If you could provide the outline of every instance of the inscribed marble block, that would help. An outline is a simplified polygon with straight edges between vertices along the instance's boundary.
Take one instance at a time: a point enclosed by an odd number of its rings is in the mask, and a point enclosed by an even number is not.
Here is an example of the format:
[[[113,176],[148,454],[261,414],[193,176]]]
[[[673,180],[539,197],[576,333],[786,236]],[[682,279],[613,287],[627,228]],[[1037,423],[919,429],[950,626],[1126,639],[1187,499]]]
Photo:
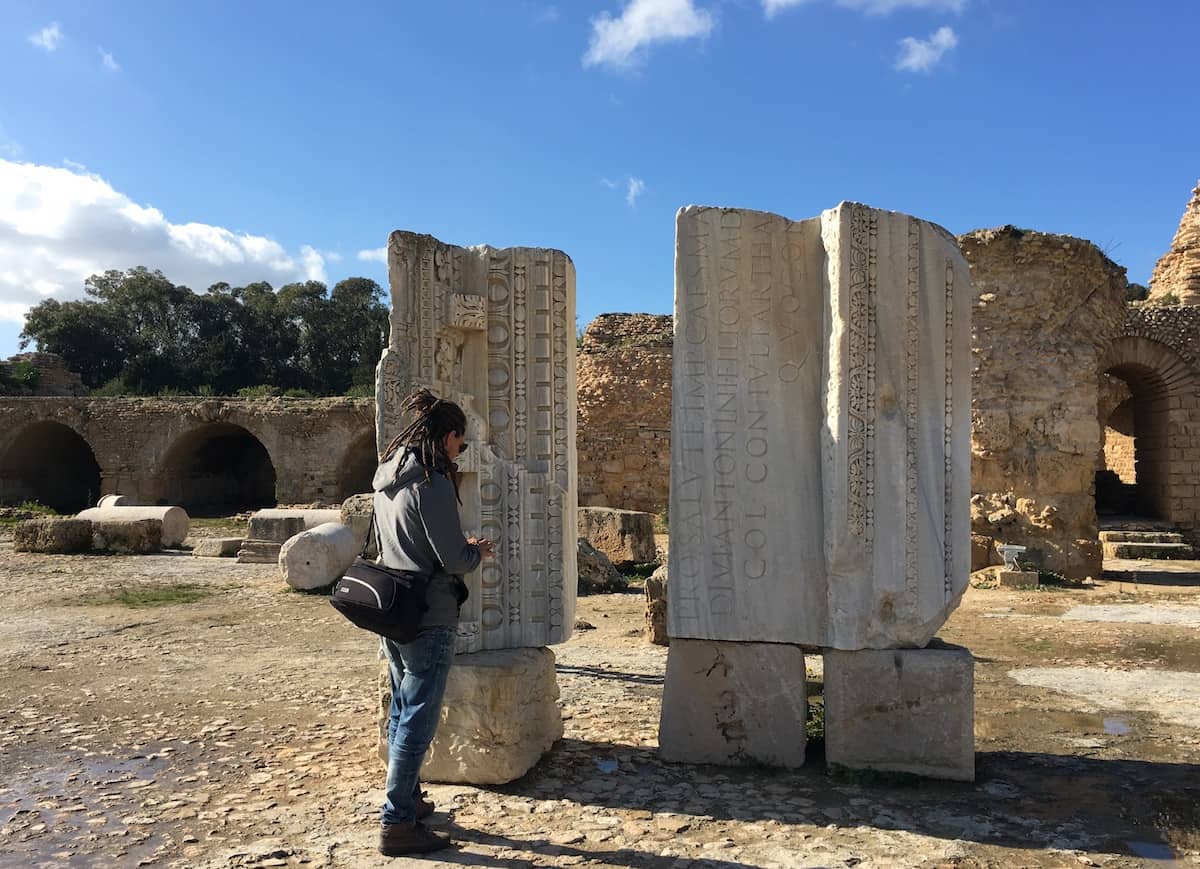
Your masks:
[[[944,644],[922,649],[827,651],[824,656],[826,761],[831,765],[909,773],[933,778],[974,781],[974,729],[973,656],[963,647]]]
[[[496,540],[496,556],[466,578],[471,594],[461,613],[458,652],[541,646],[566,641],[573,627],[577,584],[575,562],[577,532],[575,341],[575,276],[572,261],[561,251],[536,248],[455,247],[427,235],[396,231],[389,237],[388,261],[391,292],[390,339],[377,370],[377,443],[385,446],[404,425],[400,404],[419,385],[460,405],[467,415],[469,448],[460,458],[463,529]]]
[[[817,218],[795,221],[763,212],[701,207],[683,208],[677,218],[672,442],[669,631],[672,637],[789,643],[848,649],[925,645],[957,604],[969,575],[969,274],[952,235],[927,222],[846,202]]]

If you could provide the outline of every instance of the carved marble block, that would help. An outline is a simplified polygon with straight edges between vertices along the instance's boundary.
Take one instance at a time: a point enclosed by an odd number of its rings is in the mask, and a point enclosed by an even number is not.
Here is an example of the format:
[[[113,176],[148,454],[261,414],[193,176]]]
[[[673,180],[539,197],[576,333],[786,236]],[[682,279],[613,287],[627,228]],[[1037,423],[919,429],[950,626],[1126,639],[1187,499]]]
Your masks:
[[[669,631],[672,637],[802,644],[842,649],[920,647],[932,637],[961,598],[969,573],[970,284],[967,266],[952,236],[930,222],[845,202],[817,218],[795,221],[763,212],[701,207],[683,208],[677,217],[671,492]]]
[[[468,449],[460,458],[463,529],[496,540],[496,556],[466,578],[471,594],[460,616],[459,652],[542,646],[567,640],[573,627],[577,581],[574,555],[577,539],[575,328],[575,276],[572,261],[561,251],[535,248],[454,247],[427,235],[396,231],[389,238],[388,260],[391,291],[390,340],[377,369],[377,441],[384,446],[405,425],[400,405],[411,390],[421,385],[460,405],[468,417]]]

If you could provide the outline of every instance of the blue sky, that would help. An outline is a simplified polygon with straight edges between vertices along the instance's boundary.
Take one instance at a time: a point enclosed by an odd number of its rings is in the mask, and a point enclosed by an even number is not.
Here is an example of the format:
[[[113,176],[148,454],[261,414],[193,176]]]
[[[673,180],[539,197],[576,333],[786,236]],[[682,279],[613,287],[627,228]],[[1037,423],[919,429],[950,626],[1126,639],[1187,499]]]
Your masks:
[[[146,264],[199,291],[212,282],[370,276],[386,284],[385,266],[373,257],[394,228],[427,232],[454,243],[560,247],[576,262],[579,323],[607,311],[670,312],[673,303],[673,214],[686,204],[737,205],[803,219],[848,198],[934,220],[956,233],[1005,223],[1090,238],[1142,283],[1168,246],[1200,170],[1195,34],[1200,32],[1200,4],[1189,0],[716,0],[579,0],[572,2],[173,3],[5,0],[0,15],[0,358],[15,352],[22,311],[43,297],[77,298],[87,273]]]

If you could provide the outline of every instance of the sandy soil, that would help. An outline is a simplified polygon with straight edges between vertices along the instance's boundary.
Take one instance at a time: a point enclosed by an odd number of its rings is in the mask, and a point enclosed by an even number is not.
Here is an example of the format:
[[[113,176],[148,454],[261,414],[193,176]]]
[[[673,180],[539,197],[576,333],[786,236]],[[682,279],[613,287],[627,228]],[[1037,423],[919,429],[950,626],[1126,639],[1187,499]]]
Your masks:
[[[593,626],[556,649],[566,735],[526,777],[502,787],[429,786],[439,809],[431,824],[454,833],[462,846],[429,861],[387,861],[374,851],[383,772],[374,754],[375,643],[342,621],[321,597],[289,592],[273,567],[168,554],[146,557],[30,556],[0,543],[0,867],[466,865],[527,869],[544,866],[675,867],[1074,866],[1200,865],[1200,692],[1200,640],[1194,628],[1200,597],[1200,563],[1116,563],[1097,588],[1026,591],[971,588],[941,636],[969,647],[976,656],[977,782],[973,785],[830,776],[824,768],[821,741],[810,741],[808,765],[795,772],[673,765],[662,762],[654,749],[666,650],[645,644],[639,594],[581,598],[577,617]],[[165,588],[178,599],[158,606],[130,607],[115,600],[117,591]]]

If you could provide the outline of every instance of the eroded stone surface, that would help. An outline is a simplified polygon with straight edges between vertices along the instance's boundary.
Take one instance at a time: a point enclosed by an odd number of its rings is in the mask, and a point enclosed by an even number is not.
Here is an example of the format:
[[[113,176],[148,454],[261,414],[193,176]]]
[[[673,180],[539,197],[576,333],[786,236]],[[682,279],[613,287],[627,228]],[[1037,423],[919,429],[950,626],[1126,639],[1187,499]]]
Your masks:
[[[192,551],[193,556],[200,557],[235,557],[243,544],[245,538],[235,537],[220,537],[216,538],[203,538],[196,541]]]
[[[678,213],[672,453],[670,636],[675,637],[768,641],[847,648],[921,646],[938,630],[966,587],[970,563],[969,516],[970,279],[954,239],[938,226],[906,216],[845,202],[815,219],[796,221],[760,212],[692,207]]]
[[[642,563],[655,561],[654,521],[651,513],[604,507],[580,507],[579,512],[579,535],[604,554],[619,569]]]
[[[284,579],[290,587],[302,590],[310,590],[330,585],[341,576],[354,560],[359,550],[354,530],[338,522],[322,523],[295,536],[282,545],[279,555],[279,566]]]
[[[804,655],[799,646],[770,643],[732,643],[672,638],[669,650],[659,735],[662,757],[671,761],[732,765],[757,763],[783,767],[802,767],[805,755],[807,706]]]
[[[169,548],[178,547],[186,539],[190,524],[190,519],[186,511],[176,506],[112,506],[90,508],[79,513],[78,518],[100,521],[133,521],[143,519],[151,519],[158,520],[162,527],[161,546]]]
[[[1150,292],[1153,297],[1170,300],[1177,304],[1194,305],[1200,303],[1200,184],[1193,191],[1169,250],[1157,261],[1150,280]]]
[[[471,448],[460,457],[463,529],[496,540],[496,556],[466,578],[471,594],[461,613],[459,652],[538,646],[565,641],[573,628],[576,591],[575,550],[577,531],[574,266],[563,252],[537,248],[454,247],[427,235],[395,231],[387,248],[392,307],[389,345],[377,368],[377,444],[386,444],[404,427],[401,402],[418,385],[459,404],[467,415]]]
[[[974,781],[974,663],[971,653],[963,647],[941,645],[924,649],[825,651],[824,658],[825,741],[827,763],[852,768],[911,773],[927,777]]]
[[[96,550],[126,554],[147,554],[160,551],[163,547],[163,521],[158,519],[146,518],[142,519],[114,520],[92,520],[92,548]]]
[[[86,519],[48,517],[29,519],[20,522],[15,526],[13,535],[14,549],[18,552],[33,552],[55,554],[86,552],[91,546],[91,521]]]

